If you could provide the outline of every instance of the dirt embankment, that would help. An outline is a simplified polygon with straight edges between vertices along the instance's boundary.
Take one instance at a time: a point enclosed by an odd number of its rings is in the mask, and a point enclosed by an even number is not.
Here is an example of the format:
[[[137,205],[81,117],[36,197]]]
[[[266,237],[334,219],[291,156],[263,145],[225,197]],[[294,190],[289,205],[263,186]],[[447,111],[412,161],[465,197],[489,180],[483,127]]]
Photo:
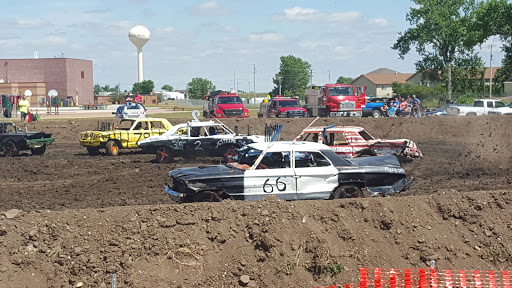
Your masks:
[[[511,167],[511,136],[507,129],[508,117],[474,117],[469,118],[371,119],[319,119],[315,125],[355,125],[365,127],[371,135],[381,138],[406,138],[416,141],[425,158],[404,164],[407,173],[416,179],[410,191],[396,197],[330,201],[308,201],[286,202],[271,198],[256,202],[232,201],[178,205],[170,202],[162,189],[169,171],[178,167],[203,163],[218,163],[218,159],[199,159],[194,163],[154,164],[153,156],[134,152],[124,153],[118,157],[90,157],[78,143],[78,132],[96,127],[97,120],[42,121],[28,124],[30,129],[51,132],[58,138],[44,156],[27,156],[0,159],[0,212],[0,287],[79,287],[109,287],[112,273],[118,275],[118,287],[235,287],[239,286],[260,287],[292,286],[301,287],[347,283],[356,281],[358,267],[414,268],[426,266],[430,260],[436,260],[438,268],[447,269],[511,269],[512,263]],[[263,133],[264,124],[284,123],[281,140],[292,140],[312,119],[246,119],[224,121],[231,127],[237,126],[244,132],[250,125],[252,133]],[[23,210],[16,215],[4,212],[12,209]]]

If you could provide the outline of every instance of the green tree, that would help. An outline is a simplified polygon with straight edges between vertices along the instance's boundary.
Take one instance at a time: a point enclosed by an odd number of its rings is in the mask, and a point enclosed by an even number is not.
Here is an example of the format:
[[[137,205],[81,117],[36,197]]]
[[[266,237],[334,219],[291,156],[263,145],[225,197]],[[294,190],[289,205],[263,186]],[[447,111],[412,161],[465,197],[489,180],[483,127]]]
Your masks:
[[[273,83],[276,85],[270,94],[277,95],[281,92],[285,91],[289,91],[294,96],[303,97],[305,94],[305,90],[308,86],[310,74],[311,66],[308,62],[304,61],[300,58],[291,55],[287,56],[281,56],[280,58],[281,62],[280,66],[280,70],[273,79]]]
[[[512,80],[512,2],[505,0],[490,0],[481,2],[477,14],[477,21],[474,23],[475,29],[480,29],[484,31],[483,40],[496,35],[500,36],[503,43],[502,50],[504,52],[504,56],[501,67],[498,71],[495,78],[497,83],[501,83]]]
[[[210,80],[203,78],[194,78],[188,83],[187,88],[187,93],[190,99],[204,99],[204,96],[208,94],[212,91],[216,90],[216,88]]]
[[[94,96],[99,96],[99,94],[102,90],[102,87],[98,84],[96,84],[93,86]]]
[[[143,80],[145,81],[134,83],[131,92],[133,94],[138,94],[136,93],[143,94],[151,94],[154,88],[154,82],[151,80]]]
[[[397,50],[401,59],[410,52],[411,48],[415,46],[417,53],[423,58],[415,64],[419,72],[427,72],[425,75],[446,83],[448,98],[451,99],[452,91],[452,71],[455,60],[459,58],[475,59],[473,47],[483,41],[482,31],[473,26],[478,6],[475,0],[412,0],[416,5],[406,14],[406,19],[413,27],[400,34],[392,49]],[[442,70],[442,74],[436,75]]]
[[[336,81],[336,83],[348,85],[352,82],[353,78],[341,76],[340,75]]]
[[[174,90],[173,86],[167,84],[165,85],[164,85],[160,88],[163,90],[169,91],[170,92],[174,91]]]

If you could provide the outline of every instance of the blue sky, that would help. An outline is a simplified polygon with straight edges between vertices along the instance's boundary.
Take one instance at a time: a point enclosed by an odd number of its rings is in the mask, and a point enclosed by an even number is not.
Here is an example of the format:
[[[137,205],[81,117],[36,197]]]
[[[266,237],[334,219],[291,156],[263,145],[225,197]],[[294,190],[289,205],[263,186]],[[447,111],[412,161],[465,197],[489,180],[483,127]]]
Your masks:
[[[0,22],[0,58],[32,58],[37,51],[39,58],[63,57],[92,60],[94,69],[94,83],[102,85],[120,85],[122,90],[129,89],[138,80],[136,50],[128,38],[128,31],[136,25],[144,25],[151,31],[151,38],[143,49],[144,79],[154,80],[156,89],[167,83],[178,89],[184,89],[193,77],[208,78],[218,89],[227,90],[234,87],[240,90],[253,90],[255,83],[257,92],[268,92],[274,87],[272,79],[279,70],[280,56],[292,55],[310,63],[313,70],[313,82],[318,85],[333,82],[340,76],[355,78],[360,75],[382,67],[389,68],[404,73],[412,73],[418,57],[413,53],[400,60],[396,51],[390,48],[400,33],[409,27],[405,19],[406,13],[414,3],[408,0],[362,0],[358,1],[306,0],[299,1],[283,0],[213,0],[209,1],[143,0],[97,0],[79,1],[57,0],[36,1],[30,0],[3,0]],[[503,56],[499,48],[500,42],[496,37],[493,50],[493,66],[499,66]],[[477,49],[488,66],[492,39]]]

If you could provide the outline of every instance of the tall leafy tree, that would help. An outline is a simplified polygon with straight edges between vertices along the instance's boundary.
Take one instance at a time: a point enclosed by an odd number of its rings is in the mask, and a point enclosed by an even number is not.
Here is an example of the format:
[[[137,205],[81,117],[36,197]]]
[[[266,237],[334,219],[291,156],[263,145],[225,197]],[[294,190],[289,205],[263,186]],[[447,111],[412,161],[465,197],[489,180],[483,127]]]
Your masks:
[[[204,99],[204,96],[208,94],[212,91],[216,90],[216,88],[210,80],[203,78],[194,78],[188,83],[187,88],[187,93],[190,99]]]
[[[280,58],[281,62],[280,66],[280,70],[273,79],[275,86],[271,93],[273,95],[278,95],[281,89],[281,93],[287,91],[294,96],[301,97],[305,95],[305,90],[308,86],[310,78],[311,65],[306,61],[294,56],[289,55],[287,56],[281,56]]]
[[[136,93],[143,94],[151,94],[154,88],[154,82],[151,80],[145,80],[143,81],[134,83],[131,92],[133,94],[138,94]]]
[[[353,79],[353,78],[341,76],[339,76],[336,82],[336,83],[341,84],[345,84],[347,85],[351,83]]]
[[[167,84],[165,85],[164,85],[160,88],[163,90],[169,91],[170,92],[174,91],[174,90],[173,86]]]
[[[474,46],[482,42],[482,32],[471,24],[475,21],[477,6],[476,0],[412,0],[416,5],[406,14],[406,19],[412,27],[401,33],[392,48],[398,51],[399,57],[403,59],[413,46],[422,59],[416,63],[417,71],[426,72],[426,76],[445,82],[449,100],[452,95],[452,70],[456,59],[463,58],[469,60],[477,58],[473,50]],[[439,74],[440,70],[444,72]]]
[[[99,96],[99,94],[102,90],[102,88],[99,84],[95,84],[93,87],[93,90],[94,96]]]
[[[488,1],[482,1],[477,12],[476,20],[474,23],[475,29],[480,29],[484,32],[482,36],[482,41],[489,37],[499,35],[503,43],[502,49],[504,53],[504,57],[502,61],[502,66],[498,71],[496,75],[496,81],[501,82],[512,80],[512,2],[505,0],[490,0]]]

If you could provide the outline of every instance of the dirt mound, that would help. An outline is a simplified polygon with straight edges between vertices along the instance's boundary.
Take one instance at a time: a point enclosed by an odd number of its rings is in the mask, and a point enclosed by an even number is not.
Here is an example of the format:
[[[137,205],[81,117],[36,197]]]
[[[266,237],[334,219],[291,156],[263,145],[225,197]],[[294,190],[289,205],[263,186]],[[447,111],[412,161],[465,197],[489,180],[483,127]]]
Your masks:
[[[227,201],[216,203],[173,204],[165,195],[162,185],[168,181],[167,173],[174,168],[203,163],[219,164],[219,159],[204,158],[192,163],[157,164],[152,162],[154,156],[135,152],[121,153],[120,157],[90,156],[78,144],[78,132],[96,128],[98,120],[41,121],[28,124],[29,130],[52,132],[57,139],[44,156],[23,156],[16,158],[1,158],[0,225],[0,287],[109,287],[113,272],[118,276],[118,287],[239,287],[272,287],[281,286],[308,287],[356,282],[358,267],[414,268],[426,266],[433,259],[441,269],[512,269],[512,213],[510,209],[511,138],[506,129],[509,117],[473,117],[463,118],[376,119],[319,119],[314,125],[353,125],[365,127],[371,135],[381,138],[407,138],[416,141],[425,158],[403,164],[407,174],[416,178],[412,188],[398,197],[375,198],[354,200],[284,202],[272,197],[257,202]],[[265,124],[285,123],[280,140],[292,140],[312,119],[231,119],[224,121],[231,127],[238,126],[241,132],[263,133]]]

